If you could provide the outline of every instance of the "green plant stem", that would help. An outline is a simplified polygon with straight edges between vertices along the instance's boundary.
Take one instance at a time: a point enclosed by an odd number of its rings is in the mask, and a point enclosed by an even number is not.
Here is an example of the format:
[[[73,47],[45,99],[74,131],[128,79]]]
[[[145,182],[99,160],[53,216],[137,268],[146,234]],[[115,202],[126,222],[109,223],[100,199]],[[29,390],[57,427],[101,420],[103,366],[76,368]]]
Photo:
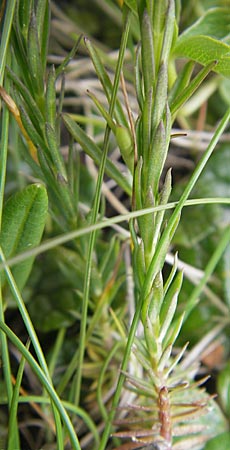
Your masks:
[[[21,315],[29,335],[35,351],[39,362],[44,373],[51,384],[52,382],[46,362],[38,339],[32,323],[20,293],[18,289],[13,276],[9,268],[6,264],[5,258],[1,248],[0,249],[0,260],[4,263],[4,267],[7,279],[13,296],[16,302]],[[57,437],[57,448],[60,450],[64,450],[63,436],[60,418],[54,406],[53,410],[56,427]]]
[[[9,129],[9,112],[6,106],[3,105],[2,123],[1,132],[0,171],[0,232],[1,230],[2,218],[4,195],[6,175]],[[8,407],[10,411],[13,395],[13,390],[11,378],[11,367],[7,341],[5,333],[0,333],[0,341],[4,378],[6,385],[6,391],[8,402]],[[0,84],[2,84],[6,56],[6,52],[8,47],[8,42],[12,21],[12,16],[14,8],[11,1],[11,9],[7,9],[4,25],[3,34],[1,39],[0,56]],[[2,290],[1,273],[0,275],[0,320],[5,323],[4,310],[4,306],[2,294]],[[15,447],[19,446],[19,436],[17,422],[12,437]],[[7,90],[9,86],[9,81],[6,80],[5,86]],[[6,23],[10,30],[5,29]]]
[[[6,391],[8,403],[8,407],[10,408],[11,401],[12,399],[13,391],[11,379],[11,368],[9,355],[7,341],[6,337],[4,333],[0,333],[0,334],[1,356],[3,369],[4,377],[6,385]],[[3,323],[5,320],[4,315],[4,311],[2,294],[2,290],[0,288],[0,319]]]
[[[17,1],[15,0],[10,0],[6,1],[6,9],[4,23],[3,29],[1,37],[0,54],[0,85],[2,85],[3,81],[6,58],[9,40],[10,39],[11,29],[13,21],[14,12]]]
[[[88,427],[92,434],[96,442],[99,443],[99,436],[97,428],[91,418],[89,414],[82,408],[78,407],[75,405],[67,401],[62,401],[62,403],[65,409],[70,412],[73,413],[81,418],[85,423]],[[18,400],[19,403],[25,404],[31,403],[35,403],[43,405],[48,405],[50,400],[47,397],[34,395],[27,395],[23,396],[20,396]]]
[[[22,380],[25,363],[26,361],[24,357],[22,357],[19,366],[15,385],[12,399],[10,407],[9,423],[8,428],[8,445],[7,449],[10,450],[14,450],[15,448],[19,448],[19,439],[17,435],[17,420],[18,402],[20,390],[21,382]],[[26,347],[28,350],[29,346],[29,342]]]
[[[1,228],[1,224],[3,205],[4,194],[5,182],[6,171],[7,153],[8,142],[9,120],[9,113],[5,105],[3,108],[2,129],[1,143],[0,160],[0,222],[0,230]],[[2,354],[3,368],[4,376],[6,384],[6,388],[9,406],[11,401],[13,390],[12,391],[11,375],[10,362],[6,337],[2,332],[0,336]],[[2,294],[1,285],[1,277],[0,280],[0,320],[4,321],[4,310]]]
[[[82,374],[82,370],[85,348],[87,318],[91,272],[93,252],[96,236],[96,231],[94,230],[90,235],[86,267],[86,273],[84,283],[82,310],[79,346],[79,361],[76,379],[75,400],[75,404],[78,405],[80,397]],[[127,12],[123,31],[118,60],[116,68],[113,89],[110,102],[109,114],[113,117],[121,72],[128,38],[130,22],[130,13]],[[103,149],[102,158],[99,168],[95,197],[92,212],[91,221],[91,225],[95,224],[97,219],[100,205],[101,191],[109,145],[110,128],[107,125],[105,133]]]
[[[97,394],[97,400],[99,409],[104,420],[106,421],[108,416],[106,408],[104,404],[103,399],[102,389],[104,377],[105,374],[109,364],[114,356],[123,345],[122,341],[117,341],[109,353],[103,365],[98,379]]]
[[[52,352],[51,359],[49,365],[49,372],[51,378],[52,376],[57,362],[58,356],[61,350],[65,336],[66,332],[66,330],[65,328],[61,328],[58,333]]]
[[[68,415],[62,403],[56,393],[52,385],[46,376],[46,375],[39,365],[27,349],[20,340],[4,322],[0,322],[0,328],[7,336],[16,347],[30,365],[42,384],[45,388],[56,407],[68,431],[72,446],[73,450],[81,450],[80,445],[72,424]]]
[[[198,298],[213,272],[217,264],[224,252],[226,248],[230,241],[230,225],[228,225],[224,231],[222,236],[219,242],[217,247],[209,261],[205,269],[204,274],[200,281],[197,285],[193,290],[187,302],[185,313],[185,321],[189,315],[197,304],[198,302]]]

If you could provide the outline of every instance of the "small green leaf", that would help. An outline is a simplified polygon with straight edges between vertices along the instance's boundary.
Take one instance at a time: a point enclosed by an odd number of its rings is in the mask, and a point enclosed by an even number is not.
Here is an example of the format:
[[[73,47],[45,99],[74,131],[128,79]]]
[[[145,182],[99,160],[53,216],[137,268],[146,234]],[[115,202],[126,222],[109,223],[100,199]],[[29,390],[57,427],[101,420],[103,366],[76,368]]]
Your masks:
[[[20,192],[11,197],[6,203],[3,211],[2,226],[0,240],[0,244],[7,259],[32,247],[37,246],[40,242],[44,228],[48,209],[48,199],[45,187],[39,184],[33,184],[28,186]],[[34,257],[31,257],[15,266],[12,271],[19,289],[22,289],[25,284],[33,265]]]

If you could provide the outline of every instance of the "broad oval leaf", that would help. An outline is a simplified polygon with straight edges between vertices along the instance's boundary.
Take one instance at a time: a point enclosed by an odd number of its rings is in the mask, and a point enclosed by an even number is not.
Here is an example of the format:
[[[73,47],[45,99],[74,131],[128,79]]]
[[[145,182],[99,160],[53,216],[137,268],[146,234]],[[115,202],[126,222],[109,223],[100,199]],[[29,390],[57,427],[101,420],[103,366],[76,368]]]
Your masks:
[[[191,59],[203,65],[206,65],[217,59],[218,63],[213,70],[229,78],[230,74],[230,44],[230,18],[230,12],[229,8],[216,7],[209,10],[190,27],[183,32],[178,39],[173,52],[178,56],[183,56]]]
[[[200,18],[193,24],[182,33],[179,40],[182,40],[186,37],[205,35],[205,36],[209,36],[216,39],[225,41],[225,43],[230,43],[230,10],[228,6],[228,8],[222,7],[210,8],[201,18]]]
[[[22,191],[12,196],[6,203],[4,207],[2,221],[2,226],[0,238],[0,244],[7,260],[8,259],[28,249],[38,245],[41,239],[45,224],[48,208],[48,199],[46,190],[44,186],[40,184],[32,184],[23,189]],[[19,290],[23,288],[27,280],[33,265],[34,258],[33,256],[16,265],[11,269]]]
[[[198,36],[184,37],[183,39],[179,39],[174,51],[177,56],[181,56],[189,58],[205,66],[213,61],[217,61],[217,63],[213,70],[225,76],[230,77],[230,46],[221,41],[212,38],[208,36],[200,35]]]

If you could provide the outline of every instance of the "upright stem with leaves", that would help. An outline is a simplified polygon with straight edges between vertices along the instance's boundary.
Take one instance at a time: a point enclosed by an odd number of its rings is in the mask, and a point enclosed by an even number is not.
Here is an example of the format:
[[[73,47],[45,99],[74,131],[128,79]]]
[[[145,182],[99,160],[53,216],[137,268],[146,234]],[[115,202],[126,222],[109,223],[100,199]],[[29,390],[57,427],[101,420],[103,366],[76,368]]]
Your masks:
[[[153,443],[160,449],[191,448],[191,444],[200,446],[205,440],[205,428],[199,423],[199,416],[203,414],[209,400],[208,396],[194,404],[184,392],[185,388],[196,398],[199,393],[198,386],[204,382],[194,383],[190,377],[189,371],[180,373],[180,361],[186,349],[187,343],[179,353],[173,356],[173,346],[182,326],[184,314],[175,317],[178,298],[182,283],[182,272],[177,273],[177,264],[176,260],[171,272],[164,283],[162,271],[167,252],[178,224],[183,206],[229,120],[230,114],[228,110],[190,180],[174,212],[167,223],[164,223],[164,211],[155,212],[130,221],[131,244],[135,287],[136,309],[129,335],[116,392],[113,401],[113,408],[109,416],[99,450],[104,449],[114,415],[114,409],[118,404],[125,377],[135,388],[140,403],[130,408],[130,430],[117,432],[116,436],[134,438],[144,444]],[[215,61],[201,71],[189,86],[181,93],[176,94],[172,102],[173,92],[170,100],[168,78],[170,70],[170,58],[172,45],[177,33],[174,0],[146,2],[139,1],[137,10],[140,28],[141,42],[137,49],[135,70],[136,92],[139,108],[139,114],[135,124],[135,134],[131,125],[129,132],[130,137],[129,154],[119,143],[122,155],[133,175],[133,194],[132,203],[134,210],[167,204],[171,191],[171,169],[166,173],[163,180],[164,166],[168,151],[172,126],[176,111],[193,93],[207,74],[216,65]],[[149,381],[138,380],[127,372],[128,361],[132,348],[137,359],[146,372]],[[145,429],[141,420],[140,407],[149,409],[153,415],[151,429]],[[191,429],[194,436],[192,442],[189,430],[190,425],[184,425],[190,420],[190,416],[196,416],[198,420]],[[140,320],[143,326],[143,338],[135,338],[135,333]],[[140,421],[140,429],[137,428],[138,418],[132,428],[132,418],[134,409]],[[173,438],[175,434],[181,437],[178,442]],[[129,423],[129,419],[125,419],[126,428]],[[173,118],[169,110],[173,109]],[[178,411],[175,417],[175,407]],[[126,135],[124,131],[124,143]]]

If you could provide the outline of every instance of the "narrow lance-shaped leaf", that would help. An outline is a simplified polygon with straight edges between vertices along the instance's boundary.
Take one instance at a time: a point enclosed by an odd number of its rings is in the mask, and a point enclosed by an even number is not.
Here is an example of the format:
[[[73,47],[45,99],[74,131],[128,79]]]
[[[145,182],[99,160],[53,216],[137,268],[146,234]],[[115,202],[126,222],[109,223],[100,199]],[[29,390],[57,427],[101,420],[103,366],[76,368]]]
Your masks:
[[[153,19],[153,29],[154,45],[155,55],[156,75],[158,72],[161,61],[162,44],[164,35],[164,29],[167,12],[168,4],[168,0],[164,0],[160,1],[154,1],[153,16],[152,21]]]
[[[38,132],[43,133],[44,129],[44,118],[37,104],[31,94],[30,91],[27,86],[25,86],[15,73],[7,66],[7,74],[12,81],[14,86],[14,92],[16,91],[18,93],[22,96],[28,110],[30,118],[35,128],[37,128]],[[20,104],[22,102],[22,98],[21,100]]]
[[[28,186],[20,192],[11,197],[6,203],[3,213],[1,234],[0,239],[0,244],[6,258],[8,259],[30,248],[37,246],[40,242],[44,228],[48,209],[48,199],[45,187],[38,184],[34,184]],[[30,273],[33,264],[34,258],[33,256],[16,265],[12,270],[14,277],[19,289],[23,288]]]
[[[26,132],[25,137],[29,145],[30,153],[32,153],[31,148],[30,141],[36,149],[40,148],[44,151],[51,162],[51,158],[49,150],[43,138],[38,132],[31,121],[29,116],[26,110],[23,105],[19,105],[20,116],[22,124]],[[35,159],[34,156],[33,159]]]
[[[140,64],[141,66],[141,47],[142,46],[138,45],[136,51],[135,64],[134,69],[135,81],[135,85],[137,100],[140,108],[142,111],[143,103],[143,89],[142,84],[141,69]]]
[[[32,82],[30,74],[28,67],[27,52],[24,40],[23,41],[21,30],[19,26],[19,20],[16,16],[15,25],[13,29],[12,27],[11,36],[12,46],[14,49],[14,53],[24,81],[26,85],[31,92],[33,92]]]
[[[134,276],[137,287],[137,289],[141,289],[141,287],[143,283],[146,270],[145,263],[144,250],[144,246],[142,238],[135,247],[134,250],[133,254]]]
[[[142,209],[143,205],[142,196],[141,182],[142,174],[143,161],[142,157],[140,157],[135,168],[134,173],[134,183],[135,203],[135,208],[138,209]]]
[[[165,121],[164,119],[165,127],[166,143],[167,149],[170,143],[171,137],[172,125],[172,121],[171,112],[169,106],[168,100],[166,101],[165,110]]]
[[[31,156],[36,163],[38,161],[37,156],[37,151],[36,147],[32,141],[25,128],[23,122],[21,118],[21,115],[19,110],[13,99],[8,95],[4,88],[0,87],[0,95],[6,104],[9,110],[12,114],[17,122],[18,125],[21,131],[27,142]],[[29,122],[32,128],[33,128],[33,126],[31,122]]]
[[[160,120],[162,120],[165,107],[167,100],[168,77],[167,71],[167,67],[165,63],[162,63],[159,70],[157,81],[155,98],[153,107],[152,122],[152,132],[154,133],[156,129],[159,124]]]
[[[63,117],[66,126],[69,131],[76,141],[81,145],[84,150],[94,161],[98,166],[102,157],[102,153],[100,148],[95,144],[79,126],[70,116],[65,114]],[[119,186],[120,186],[131,196],[131,186],[127,180],[110,160],[107,160],[106,165],[106,173],[117,182]]]
[[[171,170],[170,168],[167,172],[162,190],[160,194],[159,203],[157,204],[162,205],[166,205],[170,195],[172,187],[172,181]],[[165,212],[164,210],[157,212],[155,218],[155,222],[153,232],[152,247],[154,248],[157,243],[159,238],[163,220]]]
[[[174,257],[174,262],[172,268],[166,281],[165,280],[164,289],[164,297],[165,297],[172,282],[176,273],[178,264],[178,254],[176,253]]]
[[[32,11],[31,18],[29,27],[28,38],[28,61],[31,78],[32,80],[33,92],[38,99],[41,103],[44,90],[43,69],[41,62],[41,54],[39,42],[38,35],[37,23],[35,14]],[[42,103],[40,106],[43,107]]]
[[[27,0],[21,0],[19,6],[19,1],[17,6],[18,10],[18,17],[22,35],[25,41],[27,41],[28,34],[28,30],[30,21],[32,6],[32,2],[30,2]]]
[[[56,73],[57,77],[62,74],[69,63],[74,56],[80,44],[80,42],[82,38],[80,35],[77,41],[74,45],[72,49],[69,53],[64,59],[60,65],[56,68]]]
[[[49,147],[49,151],[54,167],[53,166],[54,171],[60,175],[64,178],[66,178],[66,172],[64,162],[62,156],[58,147],[58,144],[55,130],[53,128],[50,124],[51,123],[46,123],[45,130],[46,128],[46,136]]]
[[[142,129],[142,139],[141,143],[142,147],[142,151],[143,159],[147,161],[148,161],[148,152],[151,140],[152,122],[153,97],[153,89],[151,88],[148,93],[143,102],[142,111],[141,121]]]
[[[172,104],[174,100],[178,97],[181,91],[188,86],[189,83],[191,78],[195,63],[194,61],[188,61],[180,71],[177,75],[176,79],[173,84],[168,96],[168,100],[169,104]]]
[[[162,354],[160,359],[158,363],[158,368],[159,372],[163,372],[164,368],[168,365],[168,361],[170,360],[170,356],[172,351],[172,344],[169,344],[165,349]]]
[[[169,290],[166,297],[163,302],[162,307],[162,309],[160,315],[161,326],[160,335],[160,341],[162,342],[165,336],[166,335],[171,324],[176,310],[178,295],[180,291],[182,283],[183,277],[183,273],[181,272],[180,271],[176,278]]]
[[[217,63],[217,61],[212,61],[212,62],[202,69],[194,78],[189,85],[189,86],[185,87],[182,91],[178,96],[170,105],[171,114],[174,115],[177,111],[192,95],[197,89],[202,82],[207,76],[215,67]]]
[[[168,7],[167,12],[164,29],[164,35],[161,53],[161,61],[167,64],[169,57],[174,32],[175,14],[175,5],[174,0],[169,0],[168,3]]]
[[[45,110],[46,116],[46,120],[55,130],[56,112],[56,92],[55,88],[56,76],[54,65],[53,67],[53,64],[49,71],[47,80],[46,95],[46,112]]]
[[[159,332],[159,328],[160,326],[159,321],[159,316],[153,324],[148,315],[147,317],[143,325],[144,325],[144,329],[145,339],[148,350],[149,356],[148,354],[148,359],[150,359],[152,368],[154,369],[153,372],[157,372],[158,363],[160,356],[161,351],[159,339],[158,340]]]
[[[154,228],[155,216],[154,212],[150,214],[146,215],[141,218],[139,218],[138,223],[139,227],[140,235],[142,238],[144,243],[145,253],[145,259],[147,269],[151,260],[152,254],[152,231]],[[153,207],[155,202],[154,203],[154,198],[151,186],[149,186],[149,188],[147,192],[145,201],[143,207],[146,208]]]
[[[175,342],[180,332],[184,319],[184,313],[182,313],[178,318],[173,321],[173,323],[169,329],[167,336],[164,341],[164,348],[166,348],[169,344],[173,345]]]
[[[157,198],[159,186],[159,182],[165,161],[167,154],[168,147],[166,144],[165,128],[163,122],[164,121],[160,121],[154,136],[152,140],[149,152],[149,159],[147,163],[148,168],[147,177],[147,186],[151,186],[153,192],[154,198]]]
[[[49,39],[50,17],[50,5],[48,1],[49,0],[38,0],[36,8],[37,25],[38,33],[38,38],[41,55],[41,59],[43,70],[44,71],[45,71],[47,62],[47,58]]]
[[[150,319],[150,321],[154,323],[158,319],[162,302],[164,300],[163,293],[163,281],[162,272],[160,271],[156,276],[153,284],[152,293],[153,293],[151,301],[149,305],[148,311],[148,315]]]
[[[142,59],[142,70],[144,81],[145,99],[148,94],[150,90],[153,86],[155,79],[155,71],[154,54],[153,37],[151,23],[147,10],[144,10],[142,19],[141,24],[141,29],[142,49],[141,53]]]
[[[102,116],[103,116],[107,123],[110,128],[113,132],[115,135],[115,124],[113,120],[113,119],[109,113],[98,99],[92,92],[88,91],[87,92],[87,93],[92,100]]]
[[[177,367],[178,362],[180,361],[184,354],[186,349],[187,349],[189,343],[187,342],[182,348],[179,352],[174,358],[171,363],[168,367],[166,373],[165,371],[165,376],[167,376],[168,377],[175,367]]]
[[[133,172],[134,162],[134,148],[133,143],[129,129],[119,124],[115,124],[112,118],[101,103],[93,93],[89,92],[87,93],[93,101],[100,112],[113,132],[116,138],[118,146],[121,152],[121,155],[131,173]]]
[[[85,44],[92,60],[98,77],[102,85],[107,98],[108,102],[110,102],[110,98],[112,94],[113,88],[112,82],[111,81],[106,71],[99,55],[91,43],[89,39],[85,38]],[[115,112],[114,116],[115,115],[117,122],[125,126],[126,127],[128,127],[128,122],[125,114],[119,101],[117,100],[116,99]]]
[[[119,149],[120,149],[121,155],[131,173],[133,173],[134,165],[134,146],[129,129],[126,128],[122,126],[117,125],[115,128],[115,135]]]

